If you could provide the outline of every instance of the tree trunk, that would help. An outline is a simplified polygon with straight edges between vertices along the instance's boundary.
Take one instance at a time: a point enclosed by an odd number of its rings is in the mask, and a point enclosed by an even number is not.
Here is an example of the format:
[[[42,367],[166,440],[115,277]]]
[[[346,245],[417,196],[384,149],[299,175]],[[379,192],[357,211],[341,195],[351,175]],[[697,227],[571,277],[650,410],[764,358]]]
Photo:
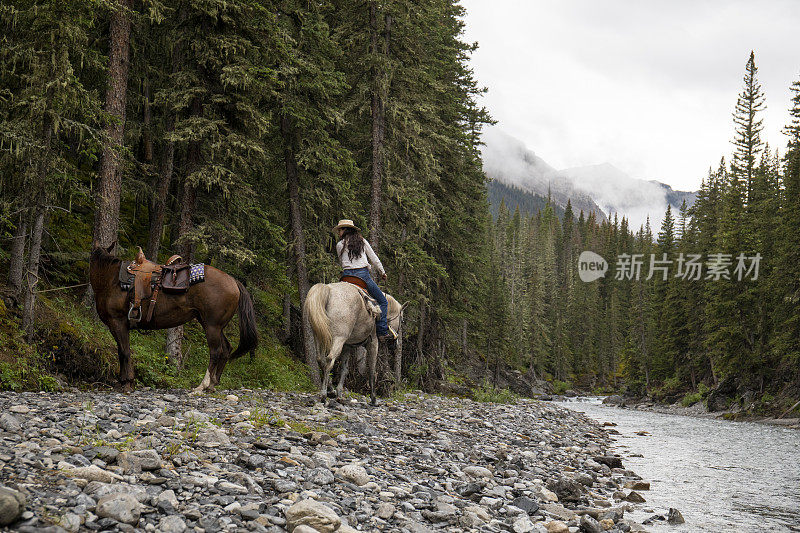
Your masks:
[[[129,63],[131,21],[128,12],[132,8],[133,0],[118,0],[118,6],[110,16],[109,78],[105,101],[105,111],[113,117],[103,130],[108,140],[103,145],[98,185],[95,202],[95,213],[93,237],[101,246],[108,246],[117,239],[119,220],[121,185],[120,163],[124,129]]]
[[[44,205],[43,198],[40,198],[36,208],[29,254],[25,276],[26,281],[23,310],[23,330],[25,331],[28,343],[32,343],[34,331],[34,314],[36,299],[36,286],[40,277],[38,277],[42,237],[46,210]]]
[[[39,278],[39,269],[42,239],[46,210],[45,200],[46,202],[47,179],[50,168],[51,142],[53,130],[52,121],[47,115],[42,123],[42,132],[43,148],[37,170],[37,181],[34,192],[35,206],[32,232],[28,258],[24,276],[25,284],[22,323],[28,342],[32,344],[34,329],[34,315],[36,299],[36,288]]]
[[[153,157],[152,119],[152,116],[150,100],[150,90],[149,79],[146,75],[143,80],[143,126],[142,130],[143,148],[143,161],[148,164],[152,163]]]
[[[394,356],[394,369],[395,381],[398,387],[402,378],[402,355],[403,333],[403,322],[401,319],[397,333],[398,337],[396,342],[396,346]]]
[[[197,150],[197,146],[190,146],[187,155],[187,176],[184,181],[182,200],[178,230],[178,241],[192,230],[193,224],[193,215],[196,205],[196,189],[188,179],[188,175],[195,167],[192,163],[198,161],[197,157],[192,156],[193,151]],[[182,325],[167,330],[167,336],[165,350],[170,361],[178,369],[182,368],[184,354],[182,345],[184,326]],[[192,262],[192,244],[188,241],[182,241],[177,246],[178,252],[186,262]]]
[[[286,171],[289,200],[289,209],[295,264],[301,308],[304,308],[306,296],[310,287],[305,258],[306,250],[300,206],[299,187],[299,176],[295,152],[295,142],[291,124],[288,117],[282,116],[280,120],[280,128],[284,143],[284,156]],[[312,330],[309,321],[303,315],[303,339],[305,355],[305,360],[309,368],[310,374],[315,384],[321,383],[316,355],[316,349]]]
[[[385,74],[383,68],[373,66],[372,73],[371,112],[372,125],[371,130],[371,142],[372,148],[369,238],[372,247],[377,251],[379,247],[380,235],[381,198],[384,167],[385,109]],[[370,7],[371,51],[376,56],[379,52],[379,44],[378,12],[377,2],[372,1]],[[391,22],[391,18],[388,14],[385,19],[385,25],[384,44],[382,53],[384,58],[388,57]]]
[[[419,326],[417,338],[417,361],[423,362],[424,335],[425,327],[425,320],[426,308],[424,303],[421,303],[420,307]]]
[[[182,348],[183,332],[183,325],[177,327],[167,329],[166,335],[165,350],[167,356],[170,362],[176,369],[180,370],[184,364]]]
[[[176,240],[178,243],[176,247],[183,260],[189,263],[193,260],[193,247],[191,242],[184,237],[193,229],[193,217],[197,202],[197,193],[195,185],[191,183],[190,176],[198,167],[200,163],[200,146],[199,141],[191,141],[188,146],[186,156],[186,166],[182,189],[180,205],[180,217],[178,225]],[[185,355],[182,346],[184,326],[182,325],[175,328],[168,329],[165,349],[168,359],[179,369],[183,367]],[[198,117],[202,116],[203,110],[200,102],[196,97],[192,103],[192,115]],[[173,159],[174,157],[174,145],[173,147]]]
[[[159,251],[166,209],[166,203],[173,174],[175,147],[174,142],[168,141],[165,146],[160,170],[159,170],[157,186],[155,188],[155,195],[151,200],[149,218],[149,232],[147,248],[147,257],[156,262]],[[174,117],[170,114],[167,120],[167,132],[172,132],[174,129]]]
[[[291,294],[287,291],[283,296],[283,342],[288,344],[291,340],[292,334],[292,316],[291,309],[292,305]],[[287,266],[286,271],[288,280],[292,280],[293,272],[292,261],[293,259],[292,254],[287,252],[286,262]]]
[[[12,243],[8,279],[9,286],[11,287],[15,301],[16,303],[22,292],[24,264],[25,254],[24,254],[28,228],[27,217],[27,212],[20,213],[19,221],[15,230]]]
[[[467,343],[468,337],[468,321],[465,317],[462,322],[461,342],[462,346],[462,354],[465,362],[468,354],[468,347]]]

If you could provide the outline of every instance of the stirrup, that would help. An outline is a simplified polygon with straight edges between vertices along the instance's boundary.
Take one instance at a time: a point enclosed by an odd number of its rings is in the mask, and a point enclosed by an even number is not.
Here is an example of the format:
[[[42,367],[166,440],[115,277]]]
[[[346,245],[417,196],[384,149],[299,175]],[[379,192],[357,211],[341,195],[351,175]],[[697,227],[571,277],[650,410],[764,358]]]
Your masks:
[[[140,304],[137,308],[132,303],[127,316],[129,322],[134,325],[140,322],[142,318],[142,310]],[[134,311],[138,311],[134,318]]]
[[[388,327],[388,333],[378,336],[378,340],[382,342],[391,342],[396,341],[398,337],[396,332],[390,327]]]

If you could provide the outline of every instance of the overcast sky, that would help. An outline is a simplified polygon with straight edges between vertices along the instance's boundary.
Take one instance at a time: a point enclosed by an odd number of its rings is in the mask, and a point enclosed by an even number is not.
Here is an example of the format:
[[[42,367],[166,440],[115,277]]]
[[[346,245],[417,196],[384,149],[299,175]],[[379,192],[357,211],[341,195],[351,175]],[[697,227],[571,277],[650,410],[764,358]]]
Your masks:
[[[731,114],[742,85],[745,64],[751,49],[755,51],[759,77],[767,99],[763,138],[783,151],[787,141],[781,130],[788,120],[789,85],[800,77],[800,0],[733,1],[671,0],[662,2],[629,0],[461,0],[467,10],[465,39],[481,45],[471,60],[479,82],[490,89],[483,102],[504,131],[524,141],[526,145],[554,167],[561,168],[609,162],[636,178],[657,179],[680,189],[697,189],[709,166],[717,166],[720,156],[731,154],[733,130]]]

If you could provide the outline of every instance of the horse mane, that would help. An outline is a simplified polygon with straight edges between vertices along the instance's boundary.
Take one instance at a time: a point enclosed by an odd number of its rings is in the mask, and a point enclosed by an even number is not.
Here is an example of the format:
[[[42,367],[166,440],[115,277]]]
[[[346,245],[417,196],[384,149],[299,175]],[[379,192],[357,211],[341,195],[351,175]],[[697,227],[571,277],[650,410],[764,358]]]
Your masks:
[[[90,256],[90,262],[95,262],[101,267],[106,267],[115,265],[121,262],[121,260],[115,256],[107,252],[100,247],[96,247],[92,252]]]
[[[392,317],[400,313],[402,306],[395,298],[388,294],[385,294],[387,298],[388,304],[387,317]]]

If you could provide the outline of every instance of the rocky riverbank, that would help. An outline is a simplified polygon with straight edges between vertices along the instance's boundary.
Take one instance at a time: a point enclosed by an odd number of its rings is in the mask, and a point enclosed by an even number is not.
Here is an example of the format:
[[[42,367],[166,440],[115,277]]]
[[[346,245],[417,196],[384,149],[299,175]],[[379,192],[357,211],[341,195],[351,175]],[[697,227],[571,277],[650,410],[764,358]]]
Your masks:
[[[699,418],[720,419],[758,423],[800,429],[800,418],[794,417],[775,418],[753,415],[744,409],[730,409],[710,412],[701,400],[690,406],[685,406],[678,402],[671,404],[660,403],[647,399],[626,399],[618,395],[613,395],[604,398],[602,403],[610,406],[627,408],[664,414],[674,414]]]
[[[611,442],[605,429],[587,417],[547,403],[521,400],[514,404],[490,404],[411,393],[371,409],[362,399],[324,408],[308,394],[237,390],[232,393],[195,397],[183,391],[142,391],[128,395],[109,393],[0,393],[0,526],[23,532],[46,532],[103,530],[184,532],[259,531],[303,533],[369,531],[470,531],[559,532],[644,531],[642,526],[625,518],[625,513],[645,501],[638,492],[650,487],[607,451]]]

